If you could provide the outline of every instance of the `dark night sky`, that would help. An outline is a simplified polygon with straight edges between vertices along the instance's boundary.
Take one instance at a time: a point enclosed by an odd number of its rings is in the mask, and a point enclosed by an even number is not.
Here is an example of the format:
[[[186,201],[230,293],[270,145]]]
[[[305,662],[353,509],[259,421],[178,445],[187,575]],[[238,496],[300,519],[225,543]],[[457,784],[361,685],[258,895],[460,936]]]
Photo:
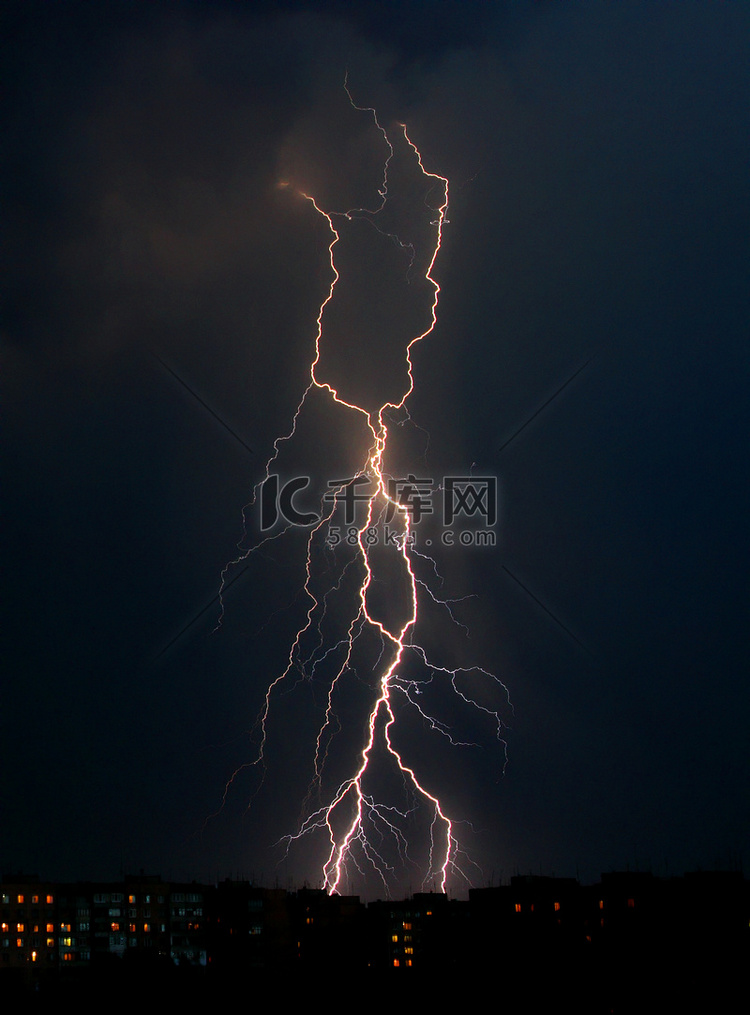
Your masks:
[[[250,731],[267,683],[282,669],[299,611],[299,543],[257,557],[227,593],[222,626],[217,631],[219,577],[242,535],[242,512],[305,387],[319,305],[330,281],[325,224],[279,180],[288,175],[345,206],[372,201],[372,170],[361,166],[342,80],[387,123],[405,121],[429,168],[451,179],[451,219],[434,273],[442,287],[438,328],[414,353],[416,388],[410,404],[417,470],[497,475],[502,493],[496,549],[441,555],[445,596],[461,599],[454,651],[500,676],[512,698],[506,774],[498,748],[436,753],[451,813],[469,822],[460,837],[480,867],[475,884],[530,871],[595,878],[600,871],[639,864],[661,874],[747,861],[750,844],[750,695],[748,677],[748,333],[750,14],[746,5],[725,3],[415,3],[5,3],[2,15],[2,289],[4,663],[0,717],[0,868],[35,870],[48,878],[109,877],[141,867],[172,878],[241,874],[272,882],[319,881],[320,843],[296,848],[283,863],[273,843],[298,821],[307,705],[292,694],[279,710],[264,786],[245,769],[220,808],[225,780],[254,754]],[[321,420],[322,444],[337,443]]]

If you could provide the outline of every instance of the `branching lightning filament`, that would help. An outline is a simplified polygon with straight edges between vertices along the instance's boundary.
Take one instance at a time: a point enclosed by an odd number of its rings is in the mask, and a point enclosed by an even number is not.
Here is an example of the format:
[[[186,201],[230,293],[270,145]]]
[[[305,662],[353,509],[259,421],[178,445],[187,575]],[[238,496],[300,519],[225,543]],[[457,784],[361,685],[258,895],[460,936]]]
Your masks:
[[[378,207],[333,212],[324,209],[313,194],[296,191],[328,225],[331,282],[320,305],[309,381],[295,412],[290,432],[276,441],[263,478],[267,481],[285,443],[296,436],[306,404],[313,392],[331,400],[348,421],[362,428],[368,449],[355,474],[335,485],[308,532],[303,594],[307,603],[304,621],[293,640],[285,667],[269,685],[258,721],[260,744],[254,764],[265,771],[266,749],[273,703],[285,683],[318,679],[326,685],[321,722],[314,747],[312,777],[297,831],[285,837],[287,847],[314,833],[326,841],[320,879],[327,893],[340,892],[351,875],[374,872],[388,893],[394,857],[403,863],[413,863],[411,833],[419,811],[427,836],[421,868],[423,884],[446,891],[453,875],[468,882],[467,858],[459,844],[457,825],[437,796],[433,773],[427,775],[402,745],[401,719],[404,712],[454,746],[469,746],[453,734],[450,726],[419,700],[433,683],[444,682],[460,707],[474,708],[492,725],[504,757],[503,723],[498,710],[477,700],[462,680],[471,674],[506,691],[498,679],[485,670],[450,669],[432,664],[425,649],[413,641],[423,596],[454,620],[450,603],[437,597],[419,570],[423,560],[433,561],[415,549],[414,522],[408,505],[395,491],[388,469],[389,428],[408,415],[405,406],[415,386],[412,349],[436,328],[440,287],[432,273],[441,247],[448,206],[448,179],[425,169],[420,152],[401,123],[392,139],[373,110],[357,106],[345,88],[353,109],[369,114],[386,147]],[[404,252],[407,282],[420,279],[429,303],[425,327],[409,338],[401,352],[404,380],[400,394],[373,405],[351,397],[326,372],[323,355],[326,341],[326,321],[344,269],[336,262],[342,227],[354,221],[374,230]],[[416,247],[380,221],[389,200],[389,175],[395,158],[412,160],[426,194],[422,211],[429,215],[430,247],[420,260]],[[327,790],[324,780],[331,749],[343,728],[336,702],[348,682],[355,682],[370,698],[358,748],[349,751],[350,774]],[[354,527],[347,561],[327,577],[320,569],[321,545],[328,561],[338,553],[328,537],[340,500],[353,483],[368,486],[362,515]],[[401,787],[399,804],[383,803],[373,787],[378,769],[386,764]],[[353,589],[341,632],[332,638],[326,626],[344,587]],[[369,534],[388,518],[395,536],[376,562]],[[400,590],[386,611],[375,606],[385,569]],[[370,647],[362,659],[355,659],[357,647],[367,640]],[[281,533],[257,541],[240,560]],[[329,677],[319,677],[328,666]]]

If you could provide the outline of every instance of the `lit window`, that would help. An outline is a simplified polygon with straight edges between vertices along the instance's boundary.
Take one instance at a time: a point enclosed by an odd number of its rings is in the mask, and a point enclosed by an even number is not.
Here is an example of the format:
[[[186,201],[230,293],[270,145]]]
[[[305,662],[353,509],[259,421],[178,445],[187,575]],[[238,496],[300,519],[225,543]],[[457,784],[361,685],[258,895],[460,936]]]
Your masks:
[[[25,931],[25,927],[24,923],[23,923],[18,922],[17,925],[16,930],[17,928],[17,933],[24,933]]]
[[[117,922],[112,922],[111,925],[111,931],[114,932],[118,932],[120,929],[120,924]]]
[[[408,955],[413,955],[414,951],[413,947],[405,947],[404,949],[404,953]]]
[[[70,932],[71,930],[71,925],[68,923],[61,923],[60,926],[60,930],[63,932]]]
[[[32,962],[36,962],[37,958],[37,954],[36,950],[32,950],[31,956]]]
[[[9,924],[3,922],[1,926],[0,927],[0,931],[3,933],[8,933],[9,931]]]
[[[46,902],[48,905],[52,905],[54,900],[52,895],[50,894],[46,896]]]
[[[128,898],[128,902],[130,905],[134,905],[136,901],[136,899],[135,895],[129,895]]]
[[[399,939],[397,934],[393,934],[391,939],[393,943],[397,943]]]
[[[71,947],[73,942],[72,936],[62,937],[60,942],[62,947]]]
[[[560,904],[559,902],[555,902],[554,905],[554,910],[555,912],[559,912],[560,910]]]
[[[37,895],[32,895],[31,900],[32,905],[38,905],[39,903],[39,896]]]
[[[148,923],[144,923],[143,928],[144,933],[149,933],[150,931],[150,924]]]
[[[410,930],[413,928],[412,927],[411,923],[403,922],[402,926],[404,930]]]
[[[130,923],[129,926],[129,933],[134,934],[136,933],[137,929],[136,924],[134,923]]]
[[[17,897],[17,903],[21,906],[24,902],[24,896],[20,893]]]
[[[49,948],[53,948],[54,946],[54,938],[48,936],[47,941],[47,947]]]
[[[18,937],[16,943],[18,948],[22,948],[23,946],[23,938]]]
[[[411,959],[407,959],[406,961],[405,959],[405,964],[407,967],[411,967],[413,963],[413,960]]]
[[[50,934],[54,932],[54,924],[50,923],[46,923],[46,931],[49,935]]]
[[[521,904],[516,902],[515,907],[515,912],[520,913],[522,910]]]
[[[74,960],[74,954],[71,952],[66,952],[63,956],[63,960],[66,962],[70,962]]]
[[[396,959],[393,960],[393,966],[395,967],[399,967],[400,963],[400,960],[396,958]]]
[[[603,910],[604,906],[604,900],[600,900],[599,902],[599,906],[600,910]]]

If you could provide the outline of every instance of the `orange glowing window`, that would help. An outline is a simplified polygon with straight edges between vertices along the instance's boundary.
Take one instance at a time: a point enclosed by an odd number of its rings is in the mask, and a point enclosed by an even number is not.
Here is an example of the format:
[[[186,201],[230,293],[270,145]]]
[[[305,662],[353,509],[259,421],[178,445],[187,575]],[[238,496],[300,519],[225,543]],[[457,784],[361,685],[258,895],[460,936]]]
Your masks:
[[[560,910],[560,904],[559,902],[555,902],[554,905],[554,910],[555,912],[559,912]]]
[[[134,934],[137,932],[137,926],[135,923],[131,923],[130,925],[129,923],[129,933]]]
[[[600,900],[599,902],[599,906],[600,910],[603,910],[604,908],[604,900]]]
[[[112,932],[116,932],[120,930],[120,926],[119,922],[112,922],[111,925],[111,930]]]
[[[516,902],[515,907],[515,912],[520,913],[522,910],[521,904]]]
[[[411,923],[404,922],[401,927],[405,930],[410,930],[413,928],[412,927]]]
[[[54,924],[50,923],[46,923],[46,931],[49,935],[50,934],[54,933]]]
[[[21,906],[24,902],[24,896],[20,893],[17,897],[17,903]]]
[[[38,905],[39,903],[39,896],[37,895],[32,895],[31,899],[32,905]]]
[[[397,934],[393,934],[391,939],[393,943],[397,943],[399,939]]]
[[[25,927],[24,923],[19,922],[17,925],[16,930],[17,928],[17,933],[24,933],[25,929]]]
[[[395,967],[399,967],[400,965],[400,960],[396,958],[397,959],[393,959],[393,966]]]
[[[4,933],[8,933],[9,931],[9,924],[8,924],[4,922],[0,925],[0,930]]]
[[[54,899],[52,895],[51,894],[46,896],[46,903],[49,905],[53,904]]]

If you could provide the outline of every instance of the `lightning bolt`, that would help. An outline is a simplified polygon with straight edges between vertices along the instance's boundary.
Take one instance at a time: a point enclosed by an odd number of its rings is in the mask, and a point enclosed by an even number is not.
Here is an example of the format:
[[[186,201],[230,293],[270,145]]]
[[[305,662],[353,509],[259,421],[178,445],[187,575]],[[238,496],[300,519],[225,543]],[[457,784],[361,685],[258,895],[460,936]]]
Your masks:
[[[418,700],[434,681],[447,681],[457,699],[492,721],[505,758],[504,724],[499,711],[480,703],[460,682],[471,673],[498,685],[508,702],[507,688],[487,670],[450,669],[432,664],[424,648],[413,642],[421,598],[426,595],[455,622],[451,602],[439,598],[418,571],[423,559],[437,576],[434,560],[417,551],[411,508],[396,492],[386,467],[389,427],[411,421],[405,405],[415,387],[412,348],[429,337],[436,327],[440,288],[432,273],[442,244],[449,203],[449,179],[427,170],[405,124],[399,124],[393,139],[379,121],[375,108],[357,106],[345,79],[344,88],[353,109],[370,116],[386,147],[377,207],[335,212],[325,210],[311,193],[296,191],[325,223],[329,232],[328,255],[332,279],[319,308],[308,384],[298,404],[288,433],[275,441],[260,486],[268,477],[285,444],[295,436],[311,393],[318,392],[363,425],[369,447],[356,475],[336,483],[308,534],[303,591],[307,604],[303,622],[292,640],[285,668],[269,683],[257,722],[260,743],[254,764],[265,772],[265,751],[273,700],[284,684],[304,680],[321,682],[327,666],[331,666],[321,724],[314,748],[313,773],[297,831],[284,837],[287,847],[316,832],[328,841],[320,875],[326,892],[337,893],[350,872],[374,871],[388,893],[394,850],[401,862],[412,862],[407,827],[419,810],[428,828],[427,863],[422,882],[446,891],[451,874],[468,881],[467,864],[471,864],[459,843],[456,820],[447,813],[427,775],[421,773],[399,745],[399,717],[405,708],[454,746],[471,746]],[[427,326],[411,337],[405,349],[406,380],[401,397],[370,408],[347,397],[324,374],[322,360],[326,315],[341,280],[336,257],[342,226],[355,220],[363,221],[397,245],[408,258],[407,281],[416,279],[417,249],[383,226],[379,218],[389,202],[389,172],[396,157],[413,159],[426,186],[425,207],[430,216],[431,244],[421,276],[431,292]],[[351,762],[351,774],[326,794],[324,776],[332,744],[343,728],[335,703],[349,678],[366,687],[372,695],[360,744]],[[351,554],[334,581],[320,563],[322,543],[329,559],[337,555],[329,537],[339,500],[354,483],[370,486],[364,515],[349,546]],[[382,583],[370,538],[386,518],[394,522],[394,538],[389,548],[388,572],[397,575],[402,604],[395,616],[379,616],[374,592]],[[407,803],[397,807],[381,802],[372,790],[373,770],[384,758],[400,780]],[[343,634],[327,641],[326,623],[349,584],[354,584]],[[364,669],[355,648],[369,637],[378,649],[377,658]],[[224,568],[222,590],[230,567],[289,530],[288,526],[275,535],[265,537]],[[405,675],[410,665],[429,675],[421,679]],[[238,774],[237,770],[226,785],[224,799]]]

